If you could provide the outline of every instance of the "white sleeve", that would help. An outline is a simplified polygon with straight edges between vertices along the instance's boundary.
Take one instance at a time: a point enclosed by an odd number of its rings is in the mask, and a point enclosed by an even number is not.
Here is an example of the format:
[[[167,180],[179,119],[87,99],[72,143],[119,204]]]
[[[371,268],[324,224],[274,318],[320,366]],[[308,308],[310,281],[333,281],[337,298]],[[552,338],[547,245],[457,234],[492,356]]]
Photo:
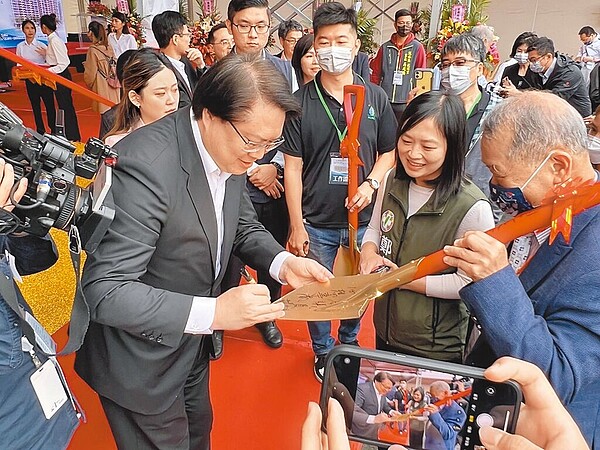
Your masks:
[[[212,297],[194,297],[192,303],[190,313],[185,327],[184,332],[190,334],[212,334],[210,327],[214,320],[217,299]]]
[[[127,50],[131,49],[132,50],[137,50],[138,48],[138,46],[135,38],[130,34],[128,34],[128,41],[124,50],[124,51]]]
[[[383,199],[385,194],[387,182],[390,172],[395,169],[391,168],[386,174],[383,179],[377,192],[377,195],[373,209],[371,218],[363,237],[361,247],[367,242],[373,242],[379,248],[381,236],[381,227],[380,229],[382,207]]]
[[[50,41],[49,39],[49,47],[51,47],[54,52],[57,62],[55,66],[49,68],[50,71],[57,74],[62,73],[66,69],[67,69],[70,63],[70,59],[69,59],[66,45],[62,42],[58,36],[56,36]]]
[[[426,276],[426,296],[447,299],[460,299],[458,292],[472,280],[461,271],[451,274]],[[458,228],[454,239],[462,238],[466,231],[475,230],[486,231],[494,227],[494,220],[491,206],[487,200],[479,200],[473,205],[465,215]]]
[[[20,57],[24,57],[22,55],[22,50],[24,43],[25,42],[22,42],[18,44],[16,48],[16,55]]]

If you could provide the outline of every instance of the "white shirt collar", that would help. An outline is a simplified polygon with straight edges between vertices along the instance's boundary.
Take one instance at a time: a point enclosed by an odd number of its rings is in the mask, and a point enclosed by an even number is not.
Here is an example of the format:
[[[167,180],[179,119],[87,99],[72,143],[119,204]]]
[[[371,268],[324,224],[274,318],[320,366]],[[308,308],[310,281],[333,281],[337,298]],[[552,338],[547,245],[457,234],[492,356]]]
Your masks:
[[[185,70],[185,64],[180,60],[175,59],[165,54],[165,55],[171,63],[181,71],[181,70]]]

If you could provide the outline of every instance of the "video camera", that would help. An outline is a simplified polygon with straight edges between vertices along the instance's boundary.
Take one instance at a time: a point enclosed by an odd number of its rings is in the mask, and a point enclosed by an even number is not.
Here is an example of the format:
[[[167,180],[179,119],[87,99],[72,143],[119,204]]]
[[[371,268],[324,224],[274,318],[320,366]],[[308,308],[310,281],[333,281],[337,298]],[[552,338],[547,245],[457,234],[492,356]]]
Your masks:
[[[24,126],[20,118],[0,102],[0,156],[13,166],[15,171],[15,184],[11,192],[11,200],[15,207],[13,214],[3,209],[0,221],[0,235],[15,232],[24,232],[43,237],[52,227],[68,231],[72,224],[78,228],[82,246],[87,252],[93,252],[106,232],[114,217],[115,209],[104,204],[109,197],[112,180],[112,168],[116,162],[117,153],[97,138],[92,138],[86,143],[84,153],[80,155],[74,155],[75,148],[72,143],[62,136],[42,135]],[[25,194],[19,202],[14,201],[14,194],[21,178],[27,178],[28,186]],[[81,188],[76,183],[76,175],[88,179],[96,178],[90,188]]]

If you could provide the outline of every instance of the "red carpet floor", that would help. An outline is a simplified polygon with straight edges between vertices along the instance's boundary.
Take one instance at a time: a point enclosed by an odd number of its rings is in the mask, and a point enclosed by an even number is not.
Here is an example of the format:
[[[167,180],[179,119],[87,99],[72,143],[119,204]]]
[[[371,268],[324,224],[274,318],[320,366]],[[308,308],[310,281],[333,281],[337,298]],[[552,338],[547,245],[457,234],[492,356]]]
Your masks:
[[[279,321],[285,340],[283,347],[277,350],[269,349],[262,341],[258,331],[253,328],[235,332],[226,332],[224,356],[211,366],[211,395],[215,419],[212,435],[212,449],[217,450],[243,449],[248,450],[299,450],[301,426],[306,413],[308,401],[318,401],[320,386],[312,373],[313,355],[305,322]],[[87,415],[88,422],[79,427],[69,448],[75,450],[108,450],[116,448],[96,394],[73,372],[73,356],[61,360],[71,386]],[[33,117],[23,83],[16,81],[12,92],[0,93],[0,100],[23,119],[26,126],[34,127]],[[90,101],[78,94],[73,94],[83,140],[96,135],[99,125],[99,115],[90,110]],[[359,340],[361,345],[372,348],[374,344],[374,335],[372,323],[372,308],[369,308],[364,318]],[[60,346],[64,343],[67,331],[63,328],[54,335]],[[82,74],[74,74],[74,81],[82,83]],[[338,323],[333,323],[333,331],[337,330]]]

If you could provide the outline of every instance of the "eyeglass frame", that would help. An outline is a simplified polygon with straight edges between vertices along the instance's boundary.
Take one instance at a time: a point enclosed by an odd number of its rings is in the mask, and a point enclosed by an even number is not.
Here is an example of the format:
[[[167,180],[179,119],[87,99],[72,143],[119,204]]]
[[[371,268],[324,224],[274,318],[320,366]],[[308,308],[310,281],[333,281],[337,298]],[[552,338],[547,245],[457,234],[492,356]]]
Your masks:
[[[222,41],[210,43],[212,45],[219,45],[223,46],[228,45],[229,47],[233,47],[234,43],[233,40],[223,39]]]
[[[537,58],[533,61],[529,58],[528,57],[528,62],[531,63],[535,63],[539,61],[543,58],[550,54],[551,53],[546,53],[542,55],[539,55],[539,52]]]
[[[255,153],[264,149],[264,152],[267,153],[273,150],[285,142],[285,138],[282,136],[266,144],[261,144],[253,142],[244,137],[237,128],[232,121],[227,120],[227,121],[235,131],[244,143],[247,148],[242,150],[246,153]]]
[[[476,67],[479,64],[483,62],[481,61],[480,61],[472,59],[466,59],[465,57],[464,61],[460,59],[457,59],[451,62],[447,62],[441,61],[440,64],[440,69],[446,69],[450,67],[451,66],[457,67],[461,67],[465,65],[468,62],[477,63],[470,68]],[[455,64],[455,63],[460,61],[462,65],[459,65]],[[445,63],[449,64],[445,67],[444,65]]]
[[[253,25],[243,24],[237,24],[232,21],[231,24],[236,27],[239,33],[244,34],[249,34],[253,27],[257,34],[264,34],[268,33],[270,26],[270,24],[257,24]],[[239,28],[242,27],[248,27],[248,30],[244,32]],[[260,32],[257,27],[266,27],[264,31]]]

